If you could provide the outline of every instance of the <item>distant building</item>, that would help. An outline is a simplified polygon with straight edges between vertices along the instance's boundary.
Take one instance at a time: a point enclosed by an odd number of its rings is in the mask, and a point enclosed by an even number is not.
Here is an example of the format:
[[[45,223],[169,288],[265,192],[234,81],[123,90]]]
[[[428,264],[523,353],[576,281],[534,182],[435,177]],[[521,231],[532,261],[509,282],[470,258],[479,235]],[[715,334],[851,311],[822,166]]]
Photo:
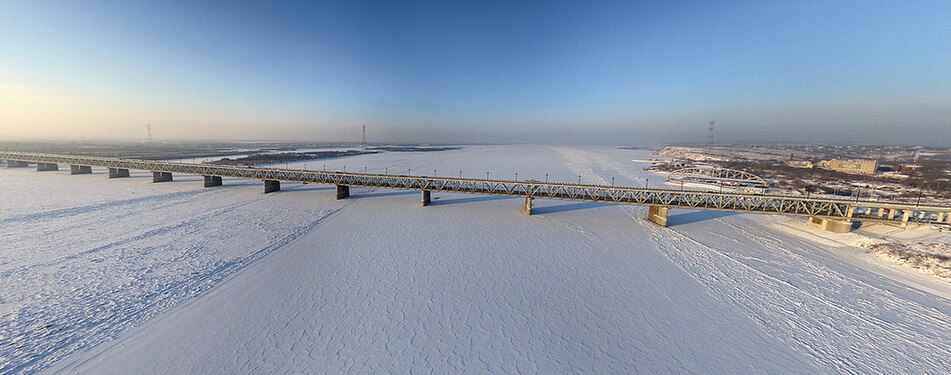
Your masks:
[[[877,161],[864,159],[842,160],[833,159],[831,160],[824,160],[819,163],[819,167],[822,168],[845,173],[871,175],[875,173],[877,166]]]
[[[814,168],[814,164],[810,161],[789,160],[785,162],[785,165],[790,167],[797,168],[809,169]]]

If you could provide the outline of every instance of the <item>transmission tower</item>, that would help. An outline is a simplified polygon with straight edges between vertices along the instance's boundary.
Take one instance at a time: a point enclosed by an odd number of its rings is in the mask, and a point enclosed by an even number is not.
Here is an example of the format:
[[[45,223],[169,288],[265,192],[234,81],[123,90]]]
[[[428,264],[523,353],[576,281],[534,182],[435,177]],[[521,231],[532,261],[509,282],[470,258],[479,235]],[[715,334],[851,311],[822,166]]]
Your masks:
[[[714,139],[715,121],[709,121],[708,133],[706,139],[706,146],[708,154],[711,154],[715,145]]]
[[[366,127],[364,124],[362,127],[362,142],[361,144],[363,149],[367,148],[366,128]]]
[[[151,124],[147,124],[147,141],[151,142],[153,140],[152,129]]]

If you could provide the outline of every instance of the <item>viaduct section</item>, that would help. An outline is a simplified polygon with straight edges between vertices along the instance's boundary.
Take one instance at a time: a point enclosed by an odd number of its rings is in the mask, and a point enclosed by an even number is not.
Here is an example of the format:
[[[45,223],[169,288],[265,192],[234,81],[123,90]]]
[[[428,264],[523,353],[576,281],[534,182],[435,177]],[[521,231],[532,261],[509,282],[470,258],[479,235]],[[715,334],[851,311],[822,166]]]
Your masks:
[[[336,199],[344,199],[350,196],[350,186],[387,188],[422,191],[421,206],[430,204],[432,192],[444,192],[516,196],[524,198],[524,213],[531,216],[533,200],[537,198],[600,202],[649,206],[647,220],[666,227],[669,208],[681,208],[773,214],[808,217],[809,224],[834,232],[848,232],[853,226],[853,221],[891,222],[900,224],[917,223],[951,226],[951,207],[864,200],[809,198],[777,195],[749,194],[563,183],[528,180],[502,180],[319,171],[183,163],[39,153],[0,152],[0,160],[5,160],[8,167],[26,167],[35,163],[37,171],[55,171],[62,164],[70,165],[70,174],[89,174],[92,167],[107,167],[109,178],[129,177],[129,170],[151,171],[155,182],[171,182],[175,173],[204,176],[204,187],[222,186],[222,177],[263,180],[265,194],[281,190],[280,182],[298,182],[336,185]]]

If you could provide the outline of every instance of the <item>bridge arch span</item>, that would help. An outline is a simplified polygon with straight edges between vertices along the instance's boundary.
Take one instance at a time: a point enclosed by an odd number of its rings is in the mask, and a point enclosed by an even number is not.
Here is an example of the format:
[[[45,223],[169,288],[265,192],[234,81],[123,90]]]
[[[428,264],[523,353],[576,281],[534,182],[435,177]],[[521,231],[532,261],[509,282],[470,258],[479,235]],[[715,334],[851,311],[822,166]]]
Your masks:
[[[669,176],[669,180],[700,179],[711,179],[726,182],[733,182],[764,187],[769,185],[763,178],[748,172],[732,169],[717,167],[688,167],[673,171]]]

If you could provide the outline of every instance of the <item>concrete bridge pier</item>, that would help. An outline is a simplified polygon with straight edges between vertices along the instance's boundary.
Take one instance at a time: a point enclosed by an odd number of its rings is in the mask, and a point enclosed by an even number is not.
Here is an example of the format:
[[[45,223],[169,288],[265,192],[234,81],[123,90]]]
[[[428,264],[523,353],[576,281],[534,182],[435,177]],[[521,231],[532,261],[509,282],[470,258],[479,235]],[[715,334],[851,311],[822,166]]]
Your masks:
[[[264,192],[265,194],[274,192],[279,191],[281,190],[280,183],[280,181],[274,180],[264,180]]]
[[[906,228],[913,213],[913,211],[911,210],[902,210],[902,215],[901,226]]]
[[[651,222],[663,227],[668,227],[668,217],[669,207],[656,205],[651,205],[649,208],[648,215],[647,219]]]
[[[808,221],[809,224],[820,229],[835,233],[847,233],[851,231],[853,224],[851,220],[840,220],[817,217],[810,217]]]
[[[113,168],[108,168],[109,176],[109,178],[124,178],[129,177],[129,170],[127,169]]]
[[[350,186],[348,185],[336,185],[336,199],[340,200],[348,198],[350,195]]]
[[[218,176],[203,176],[204,180],[204,187],[209,187],[222,186],[222,177]]]
[[[431,202],[431,191],[427,190],[422,190],[421,204],[423,207],[428,206]]]
[[[54,163],[37,163],[36,171],[58,171],[58,164]]]
[[[880,207],[876,209],[877,215],[878,218],[880,219],[884,217],[884,213],[885,209]]]
[[[523,213],[528,216],[532,215],[533,201],[534,197],[525,197],[525,200],[523,209]]]
[[[11,160],[7,160],[6,163],[6,167],[9,168],[20,168],[29,167],[29,163],[20,161]]]
[[[153,172],[153,183],[166,182],[174,181],[173,180],[172,173],[168,172]]]
[[[70,165],[70,174],[72,175],[83,174],[91,174],[92,172],[92,167],[90,166],[74,165]]]

